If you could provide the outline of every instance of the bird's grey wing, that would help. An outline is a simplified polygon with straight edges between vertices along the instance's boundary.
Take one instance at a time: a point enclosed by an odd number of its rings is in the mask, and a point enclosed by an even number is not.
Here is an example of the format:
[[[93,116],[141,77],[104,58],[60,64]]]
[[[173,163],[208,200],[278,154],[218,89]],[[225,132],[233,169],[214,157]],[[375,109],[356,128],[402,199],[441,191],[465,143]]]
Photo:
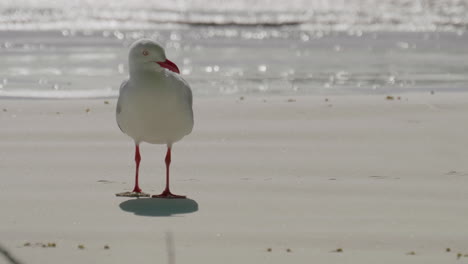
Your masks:
[[[193,102],[193,98],[192,91],[189,85],[185,81],[186,86],[184,90],[184,93],[186,97],[189,102],[190,108],[192,109]]]
[[[116,114],[119,115],[122,109],[121,100],[122,96],[121,95],[126,92],[125,91],[128,83],[128,80],[124,80],[126,81],[123,81],[120,87],[119,92],[119,96],[116,109]]]
[[[180,82],[184,84],[185,85],[181,85],[183,94],[186,100],[188,100],[190,108],[192,108],[193,100],[192,92],[190,86],[180,75],[176,74],[172,74],[173,80],[175,83]]]
[[[192,106],[193,102],[193,98],[191,89],[188,83],[184,90],[185,96],[186,96],[189,102],[189,109],[191,117],[192,122],[191,127],[186,133],[186,135],[190,134],[192,132],[194,124],[194,119]]]
[[[119,123],[119,120],[118,115],[121,113],[122,109],[122,104],[121,100],[122,96],[126,91],[128,88],[127,89],[128,84],[128,80],[124,80],[126,81],[123,81],[120,87],[119,92],[119,96],[116,108],[116,115],[117,123],[121,131],[124,132],[121,127]]]
[[[192,91],[189,85],[181,76],[177,74],[173,74],[174,79],[173,80],[177,82],[180,82],[184,85],[178,85],[181,89],[184,100],[188,100],[187,101],[189,104],[189,109],[188,109],[190,113],[190,118],[192,121],[192,123],[190,127],[186,132],[186,135],[190,134],[193,128],[193,111],[192,107],[193,103],[193,98]]]

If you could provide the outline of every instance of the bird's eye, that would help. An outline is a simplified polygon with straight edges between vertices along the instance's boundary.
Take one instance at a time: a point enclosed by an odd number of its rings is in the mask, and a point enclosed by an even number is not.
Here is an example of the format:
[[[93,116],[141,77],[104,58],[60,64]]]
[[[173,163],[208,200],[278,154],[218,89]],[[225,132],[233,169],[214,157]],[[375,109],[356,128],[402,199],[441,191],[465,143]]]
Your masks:
[[[146,50],[143,50],[142,54],[145,56],[148,56],[149,54],[150,53]]]

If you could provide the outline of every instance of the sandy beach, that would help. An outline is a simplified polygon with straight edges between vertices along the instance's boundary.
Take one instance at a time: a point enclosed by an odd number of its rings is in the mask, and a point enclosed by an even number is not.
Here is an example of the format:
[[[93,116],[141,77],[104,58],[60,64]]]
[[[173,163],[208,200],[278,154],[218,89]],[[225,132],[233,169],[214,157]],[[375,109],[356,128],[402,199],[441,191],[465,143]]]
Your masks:
[[[167,240],[172,236],[176,263],[467,263],[468,255],[468,147],[468,93],[395,94],[392,101],[384,95],[322,96],[291,96],[201,97],[194,100],[195,126],[193,133],[174,146],[172,168],[172,188],[175,193],[188,195],[188,200],[134,199],[115,197],[115,193],[132,189],[134,169],[132,140],[118,130],[114,114],[116,101],[112,99],[78,100],[0,100],[0,167],[2,174],[0,185],[0,243],[24,263],[168,263]],[[164,146],[142,144],[141,185],[144,191],[156,194],[164,188]],[[1,257],[0,263],[9,263]]]

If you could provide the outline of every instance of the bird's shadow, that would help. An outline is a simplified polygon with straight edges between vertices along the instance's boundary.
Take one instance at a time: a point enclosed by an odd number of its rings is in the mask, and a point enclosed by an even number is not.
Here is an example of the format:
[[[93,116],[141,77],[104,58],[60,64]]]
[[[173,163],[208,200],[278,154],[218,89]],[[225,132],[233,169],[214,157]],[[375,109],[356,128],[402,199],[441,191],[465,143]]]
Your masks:
[[[124,211],[130,212],[140,216],[164,217],[191,213],[198,211],[198,205],[196,201],[191,199],[169,199],[147,198],[139,198],[125,201],[119,204],[119,207]]]

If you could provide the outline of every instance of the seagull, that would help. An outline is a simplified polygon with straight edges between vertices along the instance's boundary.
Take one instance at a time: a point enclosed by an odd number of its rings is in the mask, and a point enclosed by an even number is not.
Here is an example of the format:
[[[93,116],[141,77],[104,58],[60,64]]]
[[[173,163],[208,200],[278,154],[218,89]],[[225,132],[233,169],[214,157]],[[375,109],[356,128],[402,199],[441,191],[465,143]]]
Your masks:
[[[171,160],[171,150],[174,143],[191,133],[194,123],[192,105],[192,92],[187,82],[179,75],[180,71],[175,63],[166,58],[165,50],[155,41],[148,39],[140,39],[131,45],[129,52],[129,79],[122,83],[116,109],[116,120],[121,131],[133,139],[135,144],[135,161],[136,167],[134,188],[132,192],[125,192],[116,194],[117,196],[134,197],[149,197],[149,194],[142,192],[138,182],[141,157],[139,147],[142,142],[154,144],[164,144],[168,147],[165,158],[166,172],[166,187],[161,194],[151,196],[155,198],[186,198],[186,196],[172,194],[169,187],[169,171]]]

